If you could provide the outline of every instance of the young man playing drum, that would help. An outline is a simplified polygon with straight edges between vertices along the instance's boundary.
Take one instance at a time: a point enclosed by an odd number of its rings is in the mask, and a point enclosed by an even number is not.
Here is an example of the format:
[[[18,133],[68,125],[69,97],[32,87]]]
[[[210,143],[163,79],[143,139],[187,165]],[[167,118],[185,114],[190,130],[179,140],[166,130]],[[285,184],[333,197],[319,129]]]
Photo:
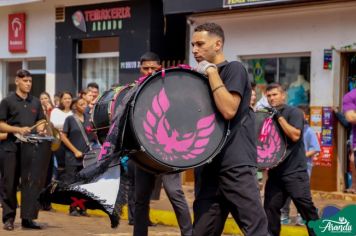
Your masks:
[[[2,202],[2,219],[4,224],[3,228],[9,231],[14,230],[14,222],[16,214],[17,203],[16,194],[21,176],[21,209],[22,227],[30,229],[42,229],[39,225],[33,221],[38,217],[39,204],[37,200],[40,192],[44,186],[47,172],[42,170],[47,170],[50,158],[49,144],[41,144],[35,145],[31,143],[19,142],[14,135],[17,133],[21,135],[31,134],[32,130],[31,126],[35,126],[36,122],[45,118],[41,104],[39,100],[29,94],[32,86],[32,78],[30,73],[25,70],[18,70],[15,81],[16,87],[16,92],[12,93],[1,101],[0,106],[0,132],[5,132],[9,134],[6,140],[1,141],[0,146],[1,151],[7,154],[2,158],[3,162],[1,173],[3,175],[4,189],[4,194]],[[44,127],[38,126],[36,130],[41,131]]]
[[[157,176],[146,171],[135,165],[135,197],[134,222],[134,236],[143,236],[148,235],[149,215],[149,204],[152,192],[154,188]],[[162,176],[163,186],[175,212],[182,236],[192,236],[192,223],[189,210],[181,184],[181,177],[179,173],[174,174],[170,174]],[[140,69],[141,75],[148,76],[161,68],[159,56],[154,53],[148,52],[141,57],[140,61],[141,65]]]
[[[307,164],[303,141],[304,116],[301,110],[295,107],[292,107],[285,104],[285,92],[281,85],[277,83],[272,83],[267,86],[266,93],[267,98],[276,119],[287,138],[287,148],[285,160],[276,167],[269,170],[267,183],[265,189],[265,195],[264,206],[269,223],[268,228],[271,235],[276,236],[280,234],[281,224],[280,220],[281,212],[280,210],[290,195],[298,211],[306,222],[319,219],[317,211],[313,203],[310,190],[309,177],[307,171]],[[309,235],[315,235],[314,231],[308,227]]]
[[[230,133],[224,147],[211,163],[196,169],[195,173],[196,189],[194,207],[194,219],[193,236],[221,235],[225,221],[230,211],[245,236],[267,236],[267,219],[261,202],[256,175],[257,170],[256,165],[257,153],[255,139],[254,123],[255,119],[253,110],[250,108],[251,86],[245,69],[241,63],[235,61],[227,62],[223,53],[224,33],[221,27],[214,23],[206,23],[195,27],[192,39],[192,52],[198,64],[196,70],[201,73],[207,75],[210,86],[217,108],[225,119],[230,121]]]

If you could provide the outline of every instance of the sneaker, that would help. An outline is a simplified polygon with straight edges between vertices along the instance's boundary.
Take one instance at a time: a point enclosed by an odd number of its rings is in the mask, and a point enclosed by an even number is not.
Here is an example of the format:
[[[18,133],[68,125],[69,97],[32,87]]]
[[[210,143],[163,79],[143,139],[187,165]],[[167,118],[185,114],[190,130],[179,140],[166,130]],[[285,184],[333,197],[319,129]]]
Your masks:
[[[72,216],[77,216],[75,217],[80,216],[81,216],[80,212],[75,208],[70,208],[69,215]]]
[[[304,226],[305,224],[303,219],[300,215],[299,213],[296,218],[296,220],[295,225],[300,226]]]

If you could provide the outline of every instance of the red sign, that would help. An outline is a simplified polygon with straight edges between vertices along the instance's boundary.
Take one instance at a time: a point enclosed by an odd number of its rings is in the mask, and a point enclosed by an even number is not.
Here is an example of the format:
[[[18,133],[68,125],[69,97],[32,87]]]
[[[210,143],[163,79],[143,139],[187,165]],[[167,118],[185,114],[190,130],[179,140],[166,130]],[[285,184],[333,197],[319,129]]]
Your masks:
[[[26,52],[26,14],[24,13],[17,13],[15,14],[10,14],[9,16],[8,29],[8,47],[10,52]]]
[[[118,7],[116,8],[105,9],[101,9],[89,10],[84,12],[85,16],[85,20],[90,22],[91,21],[110,20],[118,19],[122,19],[131,18],[131,8],[129,7]]]

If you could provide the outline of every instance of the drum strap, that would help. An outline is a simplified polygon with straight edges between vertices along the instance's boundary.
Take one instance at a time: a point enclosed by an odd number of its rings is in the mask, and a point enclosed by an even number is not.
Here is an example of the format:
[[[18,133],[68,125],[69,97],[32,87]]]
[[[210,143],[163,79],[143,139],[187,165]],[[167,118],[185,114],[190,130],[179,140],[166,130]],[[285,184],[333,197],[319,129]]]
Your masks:
[[[73,115],[74,118],[78,126],[85,141],[85,142],[89,148],[89,150],[92,150],[92,146],[91,146],[87,135],[84,129],[83,125],[76,115]]]

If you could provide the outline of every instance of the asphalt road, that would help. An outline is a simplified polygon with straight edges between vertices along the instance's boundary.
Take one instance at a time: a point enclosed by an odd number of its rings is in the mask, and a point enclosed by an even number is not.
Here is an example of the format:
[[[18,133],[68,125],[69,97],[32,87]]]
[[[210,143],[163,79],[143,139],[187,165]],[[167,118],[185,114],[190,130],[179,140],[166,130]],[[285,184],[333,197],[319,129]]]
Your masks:
[[[52,211],[51,212],[41,211],[39,215],[39,219],[35,222],[39,223],[43,226],[43,230],[28,230],[22,229],[19,217],[17,216],[15,223],[15,230],[10,232],[3,230],[2,224],[0,230],[0,235],[3,236],[9,235],[14,236],[61,236],[82,236],[86,235],[107,236],[115,235],[116,236],[132,236],[133,227],[128,225],[127,220],[122,220],[118,228],[116,229],[111,229],[110,226],[109,218],[96,216],[84,217],[74,217],[64,213]],[[179,228],[160,225],[153,227],[149,227],[149,236],[180,236]],[[19,215],[19,208],[18,213]]]

